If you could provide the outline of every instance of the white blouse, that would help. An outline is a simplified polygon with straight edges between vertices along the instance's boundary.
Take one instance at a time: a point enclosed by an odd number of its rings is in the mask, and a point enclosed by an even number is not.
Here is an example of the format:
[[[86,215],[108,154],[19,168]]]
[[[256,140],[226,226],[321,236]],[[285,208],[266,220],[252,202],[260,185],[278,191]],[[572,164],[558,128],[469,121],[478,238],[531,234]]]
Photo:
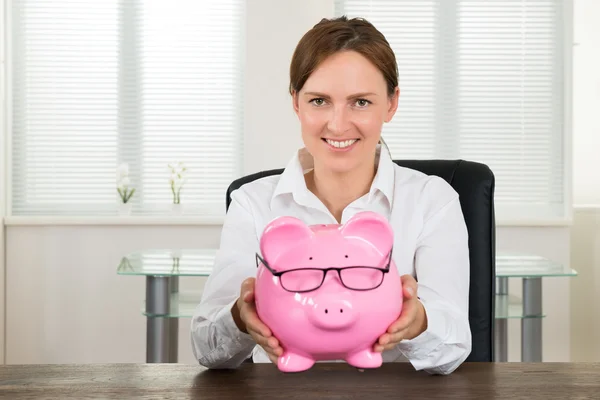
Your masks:
[[[342,213],[342,224],[357,212],[368,210],[383,214],[391,223],[394,233],[393,258],[400,275],[411,274],[418,282],[418,295],[426,311],[428,322],[427,330],[413,340],[404,340],[394,348],[383,352],[383,362],[408,361],[418,370],[424,370],[433,374],[450,374],[467,358],[471,350],[471,335],[468,317],[469,267],[468,235],[457,193],[444,179],[396,165],[378,146],[376,161],[377,172],[369,192],[349,205]],[[303,173],[313,168],[313,159],[305,149],[301,149],[293,157],[282,174],[259,179],[244,185],[232,193],[232,201],[222,229],[222,236],[213,271],[206,282],[202,298],[191,321],[191,337],[193,353],[200,364],[209,368],[235,368],[251,355],[254,362],[270,362],[264,350],[254,342],[251,335],[240,332],[231,316],[231,308],[238,298],[242,280],[256,275],[255,253],[259,252],[259,239],[266,225],[277,216],[294,216],[309,224],[337,223],[334,217],[317,197],[307,189]]]

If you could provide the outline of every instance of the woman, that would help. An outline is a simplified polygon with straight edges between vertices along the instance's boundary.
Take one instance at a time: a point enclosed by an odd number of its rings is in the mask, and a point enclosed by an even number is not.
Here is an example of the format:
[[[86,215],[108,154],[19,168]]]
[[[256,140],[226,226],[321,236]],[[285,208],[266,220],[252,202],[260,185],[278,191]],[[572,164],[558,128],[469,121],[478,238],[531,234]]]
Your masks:
[[[308,224],[343,223],[358,211],[371,210],[386,216],[395,233],[394,258],[404,286],[404,304],[401,316],[374,345],[374,351],[382,352],[384,362],[409,360],[416,369],[438,374],[449,374],[463,362],[471,351],[471,336],[468,319],[469,262],[466,228],[457,194],[443,179],[397,166],[381,146],[381,126],[391,120],[397,109],[399,95],[397,66],[394,54],[384,36],[365,20],[340,18],[319,22],[301,39],[291,60],[290,89],[294,109],[300,121],[304,148],[296,153],[281,175],[262,178],[246,185],[232,193],[232,201],[223,228],[220,248],[212,275],[207,280],[203,297],[193,319],[191,328],[193,351],[200,364],[210,368],[235,368],[252,355],[254,362],[276,362],[283,350],[267,326],[259,320],[252,300],[256,267],[253,262],[263,228],[275,217],[285,215],[298,217]]]

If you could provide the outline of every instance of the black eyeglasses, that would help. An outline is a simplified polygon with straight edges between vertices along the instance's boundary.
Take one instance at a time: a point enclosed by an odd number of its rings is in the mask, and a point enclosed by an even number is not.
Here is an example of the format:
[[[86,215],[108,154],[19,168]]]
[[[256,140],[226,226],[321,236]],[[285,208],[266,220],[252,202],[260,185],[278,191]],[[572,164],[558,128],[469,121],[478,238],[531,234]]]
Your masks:
[[[390,250],[386,266],[382,268],[367,266],[355,266],[324,268],[301,268],[283,271],[275,271],[257,252],[256,256],[257,268],[261,262],[274,276],[279,277],[280,282],[284,290],[295,293],[309,292],[318,289],[324,282],[326,275],[329,271],[336,271],[343,286],[350,290],[363,291],[371,290],[375,289],[381,285],[384,279],[385,273],[389,272],[392,256],[392,250]]]

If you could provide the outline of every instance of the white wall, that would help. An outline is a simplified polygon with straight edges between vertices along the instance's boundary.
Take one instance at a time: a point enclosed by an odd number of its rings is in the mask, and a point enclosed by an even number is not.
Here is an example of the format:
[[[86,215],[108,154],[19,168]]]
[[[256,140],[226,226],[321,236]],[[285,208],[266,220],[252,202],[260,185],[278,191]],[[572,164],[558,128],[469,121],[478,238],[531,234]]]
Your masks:
[[[572,247],[571,263],[580,274],[578,278],[571,281],[571,352],[574,361],[600,361],[600,272],[600,161],[598,154],[600,147],[600,2],[596,0],[575,0],[574,19],[574,40],[577,45],[574,50],[574,102],[573,106],[574,126],[573,156],[574,164],[574,200],[576,205],[575,216],[571,239]]]
[[[600,205],[600,162],[598,156],[600,149],[600,0],[575,0],[574,15],[574,41],[576,45],[573,52],[573,168],[574,201],[576,205]]]
[[[145,362],[145,321],[140,312],[144,295],[144,278],[116,276],[116,267],[122,255],[139,249],[157,247],[213,247],[218,245],[220,227],[199,225],[176,226],[168,225],[102,225],[96,224],[19,225],[17,218],[7,229],[7,280],[6,297],[7,301],[6,362],[14,363]],[[292,1],[258,0],[251,3],[247,27],[247,82],[245,88],[246,104],[245,173],[283,166],[301,142],[297,124],[287,92],[289,60],[294,47],[302,34],[316,22],[332,13],[332,1]],[[568,361],[570,357],[570,331],[568,324],[570,307],[569,281],[565,279],[546,279],[544,283],[544,307],[548,315],[544,322],[544,357],[546,361]],[[569,262],[569,227],[498,227],[498,250],[535,251],[562,262]],[[180,362],[194,363],[189,344],[189,319],[180,320]],[[510,362],[519,360],[520,333],[518,321],[510,323]],[[182,278],[181,289],[201,288],[202,279]],[[511,284],[511,291],[520,294],[518,280]]]
[[[592,362],[600,362],[600,214],[600,207],[594,208],[590,207],[578,209],[575,215],[575,222],[572,232],[572,251],[571,262],[574,268],[578,270],[580,277],[571,281],[571,317],[570,321],[571,331],[571,351],[573,361]]]
[[[5,215],[6,207],[5,197],[6,191],[6,186],[5,177],[6,173],[5,162],[5,152],[6,150],[5,141],[7,137],[5,122],[6,121],[5,114],[6,106],[4,93],[6,92],[5,83],[6,82],[5,75],[5,34],[4,29],[5,25],[5,10],[3,6],[3,2],[0,0],[0,364],[4,364],[5,350],[4,346],[5,342],[5,247],[5,228],[3,223],[3,219]]]

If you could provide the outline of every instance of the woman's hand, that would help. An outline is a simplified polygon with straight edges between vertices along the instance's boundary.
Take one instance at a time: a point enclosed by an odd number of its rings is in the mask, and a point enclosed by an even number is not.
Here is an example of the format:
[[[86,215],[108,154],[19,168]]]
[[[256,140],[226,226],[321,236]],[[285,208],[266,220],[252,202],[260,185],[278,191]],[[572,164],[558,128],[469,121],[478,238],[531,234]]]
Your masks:
[[[249,278],[242,282],[240,296],[232,309],[232,314],[237,326],[240,331],[250,334],[257,344],[261,346],[266,352],[272,362],[276,365],[279,356],[284,352],[278,341],[272,334],[271,330],[260,320],[257,314],[254,301],[254,296],[255,278]]]
[[[417,297],[417,283],[411,275],[403,275],[401,279],[403,290],[403,305],[400,317],[388,328],[387,332],[381,335],[374,347],[374,352],[382,352],[393,348],[403,340],[406,339],[410,340],[418,336],[427,329],[427,316],[423,305]]]

